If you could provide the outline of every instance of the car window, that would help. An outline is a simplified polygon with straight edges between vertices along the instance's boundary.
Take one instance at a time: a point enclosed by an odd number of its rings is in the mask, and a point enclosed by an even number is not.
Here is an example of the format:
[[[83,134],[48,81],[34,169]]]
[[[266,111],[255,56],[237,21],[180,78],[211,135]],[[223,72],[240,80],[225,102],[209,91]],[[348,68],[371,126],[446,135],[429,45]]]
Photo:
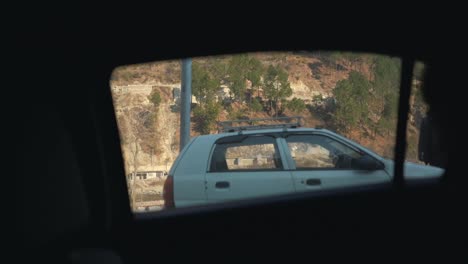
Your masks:
[[[378,54],[334,51],[291,51],[287,52],[262,52],[202,57],[119,66],[111,74],[110,84],[114,105],[131,205],[134,211],[159,210],[166,203],[165,198],[174,200],[175,207],[182,202],[188,204],[192,201],[209,204],[207,199],[210,186],[205,183],[207,174],[212,173],[214,184],[221,177],[230,177],[234,171],[242,185],[223,179],[222,190],[216,190],[219,200],[229,200],[233,197],[241,197],[248,187],[254,175],[269,175],[275,184],[264,182],[263,194],[281,193],[279,186],[293,184],[284,179],[293,179],[296,190],[311,175],[315,176],[310,190],[344,186],[355,173],[354,183],[374,183],[376,178],[388,180],[393,174],[400,80],[402,72],[402,58]],[[433,121],[422,92],[424,80],[424,63],[417,62],[414,70],[407,127],[407,145],[405,175],[413,177],[441,174],[435,167],[443,167],[446,162],[443,158],[444,149],[437,144],[438,131],[432,127]],[[286,141],[261,134],[271,126],[279,130],[300,128],[317,129],[325,137],[289,137]],[[216,141],[223,137],[218,134],[237,132],[241,141]],[[345,175],[340,169],[350,169],[356,166],[362,170]],[[300,122],[292,125],[291,117],[301,117]],[[243,131],[256,128],[255,136]],[[303,170],[290,170],[293,165]],[[373,170],[384,165],[386,170]],[[328,170],[324,174],[312,170]],[[372,157],[381,163],[376,165],[373,161]],[[184,87],[190,87],[190,92],[185,92]],[[174,195],[161,195],[165,191]]]
[[[248,170],[255,170],[282,169],[281,160],[279,156],[279,151],[274,138],[270,137],[249,137],[238,143],[225,143],[216,145],[215,149],[212,156],[211,167],[211,172],[235,171]]]
[[[286,138],[286,139],[290,152],[295,164],[296,169],[316,169],[323,168],[346,169],[352,169],[352,161],[361,157],[361,154],[351,148],[346,146],[343,144],[324,136],[314,135],[293,135]]]
[[[324,141],[328,143],[327,144],[334,148],[338,152],[341,154],[344,154],[356,159],[361,157],[362,155],[357,151],[356,150],[337,141],[329,138],[324,139]]]

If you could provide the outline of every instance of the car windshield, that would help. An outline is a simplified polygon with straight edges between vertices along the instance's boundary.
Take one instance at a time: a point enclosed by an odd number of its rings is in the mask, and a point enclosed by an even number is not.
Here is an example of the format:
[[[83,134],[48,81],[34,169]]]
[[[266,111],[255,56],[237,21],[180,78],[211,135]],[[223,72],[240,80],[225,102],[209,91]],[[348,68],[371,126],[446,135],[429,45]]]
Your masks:
[[[251,53],[204,57],[121,66],[113,71],[110,83],[119,130],[131,205],[134,212],[161,210],[297,192],[324,190],[331,188],[390,182],[393,175],[393,163],[386,163],[394,157],[401,69],[401,58],[375,54],[321,51],[292,51]],[[423,81],[424,63],[417,62],[414,70],[408,122],[406,160],[418,164],[405,172],[406,176],[417,175],[430,176],[442,174],[423,155],[420,134],[428,109],[421,92]]]

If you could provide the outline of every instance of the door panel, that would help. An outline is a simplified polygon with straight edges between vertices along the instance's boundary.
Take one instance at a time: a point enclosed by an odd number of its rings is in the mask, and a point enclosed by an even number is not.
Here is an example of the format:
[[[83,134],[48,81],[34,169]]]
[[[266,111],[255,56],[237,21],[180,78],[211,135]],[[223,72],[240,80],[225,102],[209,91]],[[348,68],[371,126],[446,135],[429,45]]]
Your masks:
[[[292,172],[293,177],[297,191],[307,191],[331,189],[341,187],[362,186],[370,184],[383,183],[391,181],[389,177],[384,170],[369,171],[351,170],[298,170]]]
[[[292,177],[289,171],[260,171],[255,172],[220,172],[208,173],[206,174],[207,194],[208,201],[214,202],[258,197],[290,193],[295,191],[292,181]]]
[[[210,171],[205,174],[206,194],[209,202],[213,202],[233,200],[268,196],[295,192],[292,176],[289,170],[289,165],[285,160],[285,153],[278,146],[278,139],[270,136],[257,136],[253,135],[240,139],[235,137],[231,143],[228,139],[223,139],[223,143],[215,145],[212,155],[210,166]]]
[[[371,184],[390,182],[390,177],[383,169],[375,170],[363,170],[356,167],[357,161],[365,154],[361,153],[358,149],[349,147],[331,137],[323,135],[293,135],[287,136],[281,144],[285,150],[286,159],[291,165],[294,184],[298,192],[307,191],[331,189],[343,187],[360,186]]]

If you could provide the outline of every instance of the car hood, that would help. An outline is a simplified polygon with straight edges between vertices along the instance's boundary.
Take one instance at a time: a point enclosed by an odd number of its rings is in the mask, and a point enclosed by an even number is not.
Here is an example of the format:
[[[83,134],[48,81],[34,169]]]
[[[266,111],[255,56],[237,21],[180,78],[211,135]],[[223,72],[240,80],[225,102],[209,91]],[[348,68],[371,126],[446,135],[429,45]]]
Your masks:
[[[440,178],[444,174],[445,170],[441,168],[433,166],[426,165],[409,162],[404,162],[404,175],[405,179],[410,180],[428,180],[432,179],[436,180]],[[394,161],[390,160],[385,160],[385,169],[389,175],[393,177],[394,173]]]

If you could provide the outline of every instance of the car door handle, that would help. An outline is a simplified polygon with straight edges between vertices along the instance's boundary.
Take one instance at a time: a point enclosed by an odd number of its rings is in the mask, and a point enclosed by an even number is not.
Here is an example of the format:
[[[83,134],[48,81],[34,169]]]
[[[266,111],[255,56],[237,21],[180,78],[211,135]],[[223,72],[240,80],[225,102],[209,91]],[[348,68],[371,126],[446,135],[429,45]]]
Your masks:
[[[306,182],[307,185],[321,185],[321,180],[319,179],[307,179]]]
[[[230,184],[230,183],[226,181],[222,181],[220,182],[216,182],[215,187],[218,188],[229,188]]]

